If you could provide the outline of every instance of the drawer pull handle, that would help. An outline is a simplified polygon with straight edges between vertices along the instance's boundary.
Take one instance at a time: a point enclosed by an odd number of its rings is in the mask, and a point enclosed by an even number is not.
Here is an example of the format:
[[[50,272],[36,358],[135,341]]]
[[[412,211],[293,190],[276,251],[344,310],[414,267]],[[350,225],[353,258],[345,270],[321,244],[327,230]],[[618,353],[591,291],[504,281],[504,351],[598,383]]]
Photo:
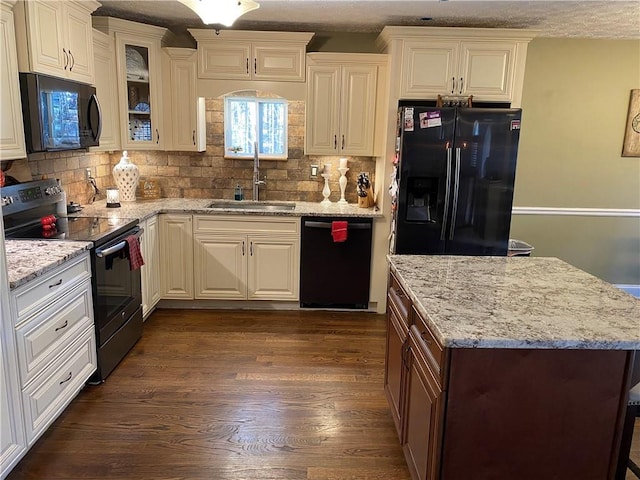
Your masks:
[[[49,288],[51,288],[61,285],[63,281],[61,278],[59,281],[53,284],[49,285]]]
[[[424,342],[428,345],[431,345],[431,341],[429,339],[425,338],[426,333],[427,333],[426,331],[422,331],[421,333],[421,337]]]
[[[61,326],[56,328],[55,330],[56,332],[65,328],[68,326],[68,320],[65,320],[64,324]]]
[[[69,372],[68,376],[67,377],[67,378],[60,382],[58,383],[61,385],[69,381],[70,379],[71,381],[72,376],[72,372]]]

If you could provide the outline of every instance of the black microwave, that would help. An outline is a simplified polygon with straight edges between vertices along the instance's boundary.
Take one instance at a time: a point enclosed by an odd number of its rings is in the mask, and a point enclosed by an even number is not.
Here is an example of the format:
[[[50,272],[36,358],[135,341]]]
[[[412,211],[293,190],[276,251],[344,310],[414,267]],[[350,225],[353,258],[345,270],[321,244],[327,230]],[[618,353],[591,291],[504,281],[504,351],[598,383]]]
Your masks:
[[[101,132],[101,113],[95,87],[81,83],[33,73],[20,73],[20,86],[27,153],[81,149],[98,145]]]

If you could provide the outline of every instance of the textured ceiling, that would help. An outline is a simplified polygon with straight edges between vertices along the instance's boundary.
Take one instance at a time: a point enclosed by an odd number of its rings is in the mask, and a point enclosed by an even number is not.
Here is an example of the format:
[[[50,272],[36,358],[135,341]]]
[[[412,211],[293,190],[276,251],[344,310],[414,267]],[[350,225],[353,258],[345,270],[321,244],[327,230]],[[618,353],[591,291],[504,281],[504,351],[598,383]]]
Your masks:
[[[406,25],[534,29],[539,31],[539,36],[626,39],[640,39],[640,2],[619,0],[591,1],[529,1],[525,0],[507,1],[479,0],[470,1],[406,0],[391,1],[373,0],[258,0],[261,7],[240,18],[234,25],[233,29],[378,33],[385,25]],[[203,28],[203,24],[191,10],[176,0],[104,0],[96,15],[108,15],[168,27],[179,31],[187,28]]]

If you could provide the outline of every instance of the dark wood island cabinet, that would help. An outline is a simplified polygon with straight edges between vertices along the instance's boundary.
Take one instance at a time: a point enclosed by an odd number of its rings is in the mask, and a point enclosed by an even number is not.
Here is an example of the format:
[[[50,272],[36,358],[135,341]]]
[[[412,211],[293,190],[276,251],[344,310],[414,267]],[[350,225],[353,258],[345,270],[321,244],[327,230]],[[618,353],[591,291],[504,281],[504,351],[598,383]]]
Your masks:
[[[504,479],[604,480],[614,478],[634,354],[640,346],[640,326],[638,300],[558,260],[531,258],[391,256],[387,314],[387,342],[385,390],[412,477],[419,480]],[[515,279],[522,278],[519,287],[514,286]]]

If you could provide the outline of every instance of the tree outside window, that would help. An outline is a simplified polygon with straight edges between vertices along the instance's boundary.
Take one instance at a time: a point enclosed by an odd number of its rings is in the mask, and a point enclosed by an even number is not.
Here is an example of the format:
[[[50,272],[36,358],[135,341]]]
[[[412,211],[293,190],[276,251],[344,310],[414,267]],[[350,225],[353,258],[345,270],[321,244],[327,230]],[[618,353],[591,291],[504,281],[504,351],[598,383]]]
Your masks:
[[[225,157],[250,159],[254,157],[254,145],[257,141],[259,157],[267,159],[286,159],[288,154],[287,143],[287,101],[283,99],[227,96],[225,100],[224,116],[225,126]]]

